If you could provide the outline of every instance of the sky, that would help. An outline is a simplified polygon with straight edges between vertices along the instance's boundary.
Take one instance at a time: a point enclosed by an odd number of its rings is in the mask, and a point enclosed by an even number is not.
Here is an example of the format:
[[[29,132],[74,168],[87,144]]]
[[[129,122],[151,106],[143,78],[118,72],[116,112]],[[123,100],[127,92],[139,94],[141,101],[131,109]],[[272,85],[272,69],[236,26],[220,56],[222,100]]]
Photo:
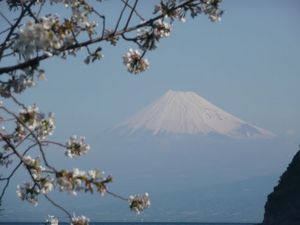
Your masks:
[[[84,64],[82,55],[76,58],[71,57],[66,61],[59,59],[50,59],[40,65],[46,72],[46,80],[38,83],[37,87],[28,90],[19,98],[28,104],[37,103],[40,109],[45,112],[54,112],[56,116],[56,129],[53,138],[64,141],[72,134],[84,135],[93,142],[92,149],[97,149],[103,147],[101,142],[97,142],[97,138],[101,136],[103,131],[108,130],[123,121],[142,108],[160,97],[169,90],[193,91],[224,110],[246,121],[268,130],[283,138],[290,148],[297,149],[300,135],[300,106],[299,102],[300,96],[299,86],[300,82],[300,29],[299,25],[300,13],[300,4],[298,0],[224,0],[221,5],[225,12],[220,23],[211,23],[204,14],[194,19],[188,18],[185,23],[176,22],[172,30],[171,36],[160,41],[158,47],[155,51],[147,53],[146,57],[150,62],[150,67],[148,71],[138,75],[129,74],[122,62],[122,57],[129,48],[136,47],[128,43],[121,42],[115,47],[103,45],[104,58],[99,62],[89,65]],[[104,169],[109,167],[109,159],[121,164],[116,167],[112,166],[112,170],[118,176],[118,169],[127,164],[121,160],[112,155],[102,159]],[[146,12],[152,11],[152,4],[148,1],[141,1],[142,11]],[[105,2],[108,12],[114,15],[115,1]],[[180,152],[179,156],[188,161],[192,160],[191,166],[198,163],[191,157]],[[147,158],[150,153],[140,153],[137,157]],[[168,160],[170,156],[163,154],[162,159]],[[89,158],[90,161],[97,162],[96,159]],[[223,160],[220,155],[219,162]],[[83,163],[84,167],[90,166]],[[14,189],[10,194],[15,194]],[[135,171],[131,167],[129,171]],[[281,158],[278,154],[276,159]]]
[[[158,48],[145,56],[150,60],[150,70],[136,76],[128,73],[122,62],[122,56],[129,48],[136,47],[128,43],[120,42],[116,48],[103,44],[104,59],[100,62],[87,66],[82,61],[82,57],[74,58],[70,57],[67,61],[54,59],[42,64],[47,74],[47,80],[39,83],[38,87],[25,93],[24,98],[29,103],[33,101],[37,102],[42,110],[55,112],[58,121],[70,127],[70,131],[76,130],[94,132],[98,130],[110,128],[121,122],[143,107],[161,96],[170,89],[174,90],[193,91],[232,114],[282,136],[294,136],[299,137],[300,131],[299,104],[300,92],[298,86],[300,79],[299,45],[300,29],[298,25],[300,4],[295,0],[234,1],[225,1],[220,5],[225,11],[221,23],[212,23],[204,16],[200,16],[194,19],[188,18],[186,23],[175,23],[170,37],[160,41]],[[150,7],[150,3],[146,2],[144,7]]]

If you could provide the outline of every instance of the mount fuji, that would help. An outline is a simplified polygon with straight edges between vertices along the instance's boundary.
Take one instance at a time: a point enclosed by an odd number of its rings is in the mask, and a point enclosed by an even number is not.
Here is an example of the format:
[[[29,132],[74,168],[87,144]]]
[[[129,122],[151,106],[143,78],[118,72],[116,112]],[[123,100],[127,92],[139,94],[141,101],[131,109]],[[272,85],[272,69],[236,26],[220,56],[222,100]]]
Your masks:
[[[137,113],[127,120],[115,127],[115,129],[121,129],[122,133],[126,133],[130,135],[138,133],[149,132],[154,135],[165,134],[183,134],[206,135],[219,135],[234,138],[271,138],[276,136],[271,132],[244,121],[236,117],[216,106],[194,92],[189,91],[187,92],[169,90],[160,98]]]
[[[281,172],[290,160],[292,154],[282,137],[276,137],[271,132],[243,120],[225,111],[193,92],[175,91],[167,91],[165,94],[120,124],[95,137],[95,144],[101,143],[102,152],[97,153],[99,157],[91,157],[91,161],[98,163],[100,157],[105,168],[115,166],[111,173],[118,177],[120,183],[124,183],[128,192],[146,190],[150,193],[155,207],[151,208],[151,218],[155,218],[159,221],[167,221],[171,218],[177,221],[208,221],[212,222],[221,221],[239,221],[250,222],[262,220],[264,206],[267,194],[271,192]]]

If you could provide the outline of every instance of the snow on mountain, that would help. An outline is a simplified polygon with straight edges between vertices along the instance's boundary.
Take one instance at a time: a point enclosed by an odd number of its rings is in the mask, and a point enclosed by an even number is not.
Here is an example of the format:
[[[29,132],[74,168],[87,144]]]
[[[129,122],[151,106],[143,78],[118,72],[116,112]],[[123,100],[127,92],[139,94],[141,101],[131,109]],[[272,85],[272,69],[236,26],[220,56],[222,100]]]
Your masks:
[[[170,90],[160,98],[140,111],[132,117],[118,126],[118,128],[122,128],[131,134],[144,131],[149,131],[154,135],[162,133],[187,134],[201,134],[205,135],[210,134],[217,134],[235,138],[252,137],[272,138],[275,135],[268,131],[246,122],[228,113],[214,105],[202,97],[193,92],[174,91]]]

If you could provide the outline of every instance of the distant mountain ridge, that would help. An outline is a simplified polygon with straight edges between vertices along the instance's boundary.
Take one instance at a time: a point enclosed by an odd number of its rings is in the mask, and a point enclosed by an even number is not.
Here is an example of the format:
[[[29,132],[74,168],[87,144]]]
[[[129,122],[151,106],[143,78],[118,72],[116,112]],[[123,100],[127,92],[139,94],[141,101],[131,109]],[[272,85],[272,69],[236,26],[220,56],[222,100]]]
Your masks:
[[[115,129],[125,130],[126,134],[132,134],[142,132],[149,132],[154,135],[163,134],[192,134],[203,135],[214,134],[226,136],[232,138],[249,138],[253,137],[266,138],[271,138],[276,136],[271,132],[244,121],[226,112],[195,93],[190,91],[186,92],[169,90],[160,98],[140,111],[124,122],[118,125]]]

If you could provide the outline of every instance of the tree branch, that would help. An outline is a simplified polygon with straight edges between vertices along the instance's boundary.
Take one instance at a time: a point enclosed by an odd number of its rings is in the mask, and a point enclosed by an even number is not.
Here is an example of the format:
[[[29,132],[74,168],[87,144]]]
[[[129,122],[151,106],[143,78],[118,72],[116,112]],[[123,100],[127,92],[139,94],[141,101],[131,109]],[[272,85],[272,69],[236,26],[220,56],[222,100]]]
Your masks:
[[[123,3],[127,5],[130,9],[134,10],[134,12],[142,21],[146,20],[140,15],[142,14],[139,14],[137,10],[132,7],[128,2],[129,1],[121,0]]]
[[[135,0],[135,2],[133,6],[132,8],[131,6],[131,11],[126,23],[125,28],[124,26],[123,30],[126,30],[129,25],[131,19],[137,5],[138,1],[139,0]]]
[[[0,59],[1,59],[7,42],[10,38],[14,31],[17,27],[23,18],[25,14],[35,2],[36,1],[31,1],[27,6],[23,8],[21,13],[20,15],[13,26],[11,27],[9,32],[6,38],[2,44],[0,46]]]
[[[133,13],[138,2],[138,0],[136,0],[134,5],[132,8],[131,13],[124,28],[118,31],[115,31],[111,33],[108,33],[99,37],[78,43],[65,47],[56,50],[57,54],[58,55],[63,52],[65,51],[72,50],[83,47],[106,40],[110,40],[112,33],[114,37],[122,36],[123,34],[131,32],[140,28],[143,27],[150,25],[154,23],[154,21],[158,20],[164,17],[164,15],[159,15],[144,22],[138,25],[133,26],[129,28],[128,27],[130,21]],[[14,71],[36,65],[40,62],[52,56],[48,54],[44,54],[40,56],[38,56],[25,62],[17,64],[12,66],[4,67],[0,68],[0,75],[6,73],[10,73]],[[195,0],[190,0],[185,2],[184,2],[171,9],[172,10],[176,10],[194,1]],[[121,15],[120,17],[117,24],[117,26],[120,21]],[[125,7],[126,9],[126,5],[124,5]]]
[[[20,161],[16,167],[14,169],[9,176],[5,178],[1,178],[0,181],[2,180],[6,180],[6,183],[3,189],[2,190],[0,197],[0,207],[2,204],[2,200],[5,193],[9,185],[10,181],[12,177],[18,169],[22,164],[22,161]]]
[[[70,221],[72,220],[72,215],[63,207],[50,198],[47,194],[44,194],[44,197],[53,205],[61,210],[68,216]]]

